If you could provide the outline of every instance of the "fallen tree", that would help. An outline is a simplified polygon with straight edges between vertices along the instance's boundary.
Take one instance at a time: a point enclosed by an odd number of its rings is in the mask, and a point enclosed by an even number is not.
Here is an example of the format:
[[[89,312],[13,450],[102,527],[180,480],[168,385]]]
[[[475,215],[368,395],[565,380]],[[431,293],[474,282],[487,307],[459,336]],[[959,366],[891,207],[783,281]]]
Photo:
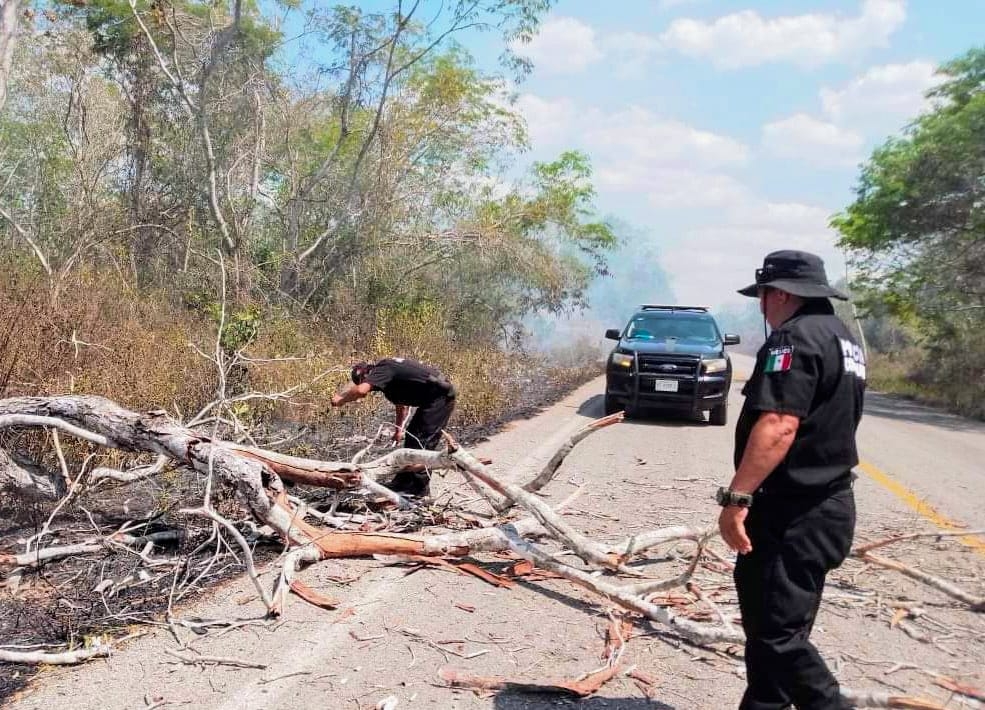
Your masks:
[[[561,444],[549,462],[525,482],[493,474],[489,467],[448,436],[445,451],[396,450],[365,461],[369,446],[349,461],[325,461],[298,457],[222,439],[176,421],[161,411],[135,413],[97,396],[62,396],[0,399],[0,428],[47,429],[74,436],[88,445],[155,457],[155,463],[122,470],[87,467],[91,454],[73,476],[55,436],[60,473],[46,474],[41,467],[20,463],[7,484],[16,494],[50,499],[64,494],[39,533],[28,539],[22,552],[0,553],[0,572],[13,578],[62,559],[116,550],[138,558],[142,575],[173,574],[172,598],[179,579],[179,562],[155,552],[181,538],[182,530],[150,530],[151,519],[129,521],[109,534],[86,538],[70,544],[45,544],[55,517],[82,490],[109,480],[125,486],[172,467],[192,471],[205,480],[204,499],[199,507],[180,509],[180,515],[210,521],[213,530],[197,551],[214,544],[216,551],[206,571],[220,554],[236,556],[253,582],[270,618],[284,613],[289,590],[315,605],[332,609],[340,603],[297,580],[299,567],[329,559],[363,557],[390,563],[433,563],[504,585],[509,581],[470,564],[455,565],[454,559],[485,553],[511,553],[528,565],[519,575],[538,574],[568,581],[603,598],[639,623],[654,623],[696,645],[741,644],[744,638],[731,616],[691,579],[699,564],[725,571],[729,564],[706,547],[718,530],[679,525],[641,532],[625,540],[605,542],[588,538],[562,517],[561,506],[553,508],[536,492],[549,483],[576,444],[597,430],[621,421],[621,413],[596,420]],[[407,465],[458,472],[486,505],[487,511],[449,509],[436,518],[424,502],[396,494],[382,484]],[[448,684],[480,688],[547,687],[587,695],[621,672],[615,660],[587,681],[532,683],[499,678],[465,680],[451,673],[444,679]],[[685,570],[670,579],[653,579],[644,574],[649,551],[665,543],[694,545]],[[75,663],[110,654],[113,644],[101,643],[95,647],[54,652],[2,650],[0,662],[33,663]],[[854,555],[858,560],[894,569],[977,608],[980,600],[935,577],[886,563],[870,551],[902,537],[861,546]],[[263,585],[252,558],[252,544],[263,538],[279,540],[283,547],[280,573],[272,591]],[[846,689],[845,694],[863,707],[936,707],[926,701]],[[248,518],[232,521],[213,506],[214,484],[229,488]],[[329,510],[322,512],[288,489],[296,483],[328,491],[334,500]],[[138,582],[128,579],[99,581],[98,591],[112,594]],[[338,510],[343,501],[361,505],[359,514]],[[681,587],[691,596],[683,601],[667,591]],[[541,540],[561,547],[558,553],[540,545]],[[11,471],[13,460],[1,452],[0,459]],[[217,662],[189,656],[185,662]]]
[[[159,410],[140,415],[97,396],[66,396],[42,398],[16,398],[0,401],[0,414],[19,426],[55,426],[91,442],[125,451],[158,454],[229,485],[258,523],[268,526],[289,546],[277,588],[266,604],[270,614],[282,614],[287,590],[296,585],[294,575],[301,564],[336,558],[388,555],[461,557],[482,552],[512,551],[575,582],[654,621],[668,625],[694,642],[741,641],[741,635],[732,628],[721,629],[679,618],[671,611],[647,602],[633,590],[592,578],[587,572],[567,564],[551,564],[548,556],[523,538],[549,536],[566,545],[586,563],[628,573],[625,562],[650,548],[635,539],[608,549],[581,535],[531,492],[546,484],[573,446],[566,442],[557,456],[525,487],[497,480],[480,461],[449,439],[448,452],[400,450],[364,464],[320,461],[293,457],[218,440],[176,423]],[[375,532],[330,530],[306,522],[286,496],[283,479],[363,494],[385,496],[404,509],[412,507],[403,497],[384,491],[375,478],[395,473],[409,464],[424,465],[431,469],[455,468],[461,471],[497,512],[507,509],[506,500],[527,510],[533,519],[482,529],[428,536]],[[39,548],[20,556],[0,555],[0,570],[31,558],[39,560],[94,550],[103,543],[94,540],[68,551]],[[572,437],[575,443],[594,431],[621,420],[620,414],[600,419]],[[680,538],[706,537],[710,531],[679,530]],[[203,510],[222,522],[207,500]],[[657,534],[653,538],[665,543],[668,536]]]

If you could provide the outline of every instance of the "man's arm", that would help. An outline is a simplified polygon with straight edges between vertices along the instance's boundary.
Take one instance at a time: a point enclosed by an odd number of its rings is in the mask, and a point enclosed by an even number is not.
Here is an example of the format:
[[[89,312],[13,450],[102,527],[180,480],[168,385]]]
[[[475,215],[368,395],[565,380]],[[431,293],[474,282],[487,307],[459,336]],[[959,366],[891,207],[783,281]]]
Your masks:
[[[343,404],[361,399],[368,395],[372,390],[372,385],[366,382],[356,385],[355,383],[342,393],[333,395],[330,403],[334,407],[342,406]]]
[[[753,494],[787,454],[793,442],[801,419],[795,415],[772,412],[763,412],[754,425],[740,463],[729,487],[736,492]],[[752,547],[745,531],[744,521],[748,512],[748,508],[736,506],[725,506],[719,516],[719,528],[723,538],[730,548],[744,554],[751,551]]]
[[[393,438],[394,442],[398,443],[402,440],[404,433],[404,424],[406,420],[408,410],[408,406],[397,404],[395,406],[396,410],[395,419],[395,432]]]

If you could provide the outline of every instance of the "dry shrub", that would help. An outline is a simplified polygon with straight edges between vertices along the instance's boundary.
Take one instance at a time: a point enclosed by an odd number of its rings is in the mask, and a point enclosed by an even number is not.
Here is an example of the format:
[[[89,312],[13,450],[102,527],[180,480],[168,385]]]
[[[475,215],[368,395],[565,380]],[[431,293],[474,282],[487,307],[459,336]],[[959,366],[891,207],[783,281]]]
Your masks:
[[[78,393],[101,395],[133,408],[165,407],[188,411],[215,391],[216,376],[205,360],[195,354],[189,346],[189,334],[202,327],[188,315],[171,308],[164,294],[135,292],[116,281],[88,272],[73,274],[62,283],[56,298],[44,281],[7,266],[0,273],[8,287],[0,291],[0,321],[10,330],[0,333],[0,372],[3,396]]]
[[[931,396],[954,412],[979,419],[985,419],[985,333],[976,324],[960,329],[956,328],[946,336],[930,342],[926,349],[926,354],[916,373],[919,380],[928,383]]]
[[[915,378],[925,356],[922,350],[916,347],[910,347],[897,352],[887,353],[869,352],[867,366],[867,383],[870,388],[876,391],[916,398],[929,395],[926,382],[920,382]]]
[[[453,381],[458,393],[457,408],[451,423],[466,426],[472,426],[493,420],[504,412],[517,395],[518,358],[486,344],[471,344],[459,342],[447,326],[447,317],[436,304],[426,304],[417,308],[397,311],[382,310],[377,313],[375,334],[371,346],[371,356],[376,358],[397,355],[404,355],[435,365]]]
[[[0,276],[9,284],[0,297],[0,347],[0,396],[80,393],[102,395],[134,410],[162,408],[187,418],[215,398],[217,383],[215,365],[194,351],[192,343],[209,354],[215,349],[216,323],[206,310],[176,303],[163,292],[137,292],[104,275],[84,271],[66,279],[54,298],[45,279],[28,276],[24,267],[0,263]],[[427,305],[414,309],[378,311],[364,347],[352,346],[357,328],[319,318],[293,316],[270,308],[260,314],[255,335],[245,349],[245,374],[237,386],[271,394],[304,385],[286,401],[253,400],[234,405],[237,416],[246,424],[279,426],[289,424],[312,428],[325,445],[332,437],[369,433],[392,414],[381,397],[335,410],[328,405],[330,396],[348,382],[349,365],[356,360],[402,355],[433,364],[447,374],[459,392],[458,406],[451,423],[453,429],[476,429],[528,408],[531,401],[544,402],[598,373],[595,363],[552,367],[545,356],[520,356],[487,344],[461,343],[447,329],[444,314],[435,306]],[[310,444],[295,444],[295,451],[315,453]]]
[[[967,333],[946,347],[910,346],[894,353],[870,353],[868,368],[869,386],[874,390],[908,397],[929,404],[942,407],[959,414],[985,420],[985,363],[981,355],[985,350],[985,334]]]

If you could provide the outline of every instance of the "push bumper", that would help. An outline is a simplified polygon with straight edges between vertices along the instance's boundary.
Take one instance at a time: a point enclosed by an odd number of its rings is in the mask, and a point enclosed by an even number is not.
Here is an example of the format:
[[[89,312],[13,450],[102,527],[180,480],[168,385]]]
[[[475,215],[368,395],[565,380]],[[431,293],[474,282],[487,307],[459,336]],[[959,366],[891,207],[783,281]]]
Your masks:
[[[699,376],[683,377],[660,376],[632,371],[615,371],[611,369],[607,373],[606,395],[611,400],[617,401],[632,409],[653,408],[664,408],[698,412],[711,409],[726,402],[730,381],[730,374],[725,372]],[[668,382],[676,383],[676,391],[672,391]]]

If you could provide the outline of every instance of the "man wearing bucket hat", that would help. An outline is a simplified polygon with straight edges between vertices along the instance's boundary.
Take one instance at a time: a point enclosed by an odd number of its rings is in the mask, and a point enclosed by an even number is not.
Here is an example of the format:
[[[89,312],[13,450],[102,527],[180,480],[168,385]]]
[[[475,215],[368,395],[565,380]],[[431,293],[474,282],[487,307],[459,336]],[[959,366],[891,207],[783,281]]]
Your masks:
[[[865,354],[834,311],[829,298],[848,299],[828,284],[822,260],[814,254],[786,249],[768,254],[751,285],[738,291],[744,296],[759,297],[761,310],[772,331],[757,355],[755,368],[743,391],[746,399],[735,429],[735,474],[729,487],[718,489],[717,500],[723,506],[718,525],[724,541],[739,553],[734,574],[746,639],[747,688],[739,710],[777,710],[794,706],[801,710],[840,710],[851,707],[841,698],[838,683],[808,638],[821,600],[826,573],[840,565],[849,551],[856,522],[851,470],[858,462],[855,434],[862,412],[865,383]]]
[[[394,441],[412,449],[436,450],[440,446],[442,433],[455,407],[456,390],[444,374],[429,365],[407,358],[395,357],[371,362],[360,362],[353,365],[351,372],[352,384],[343,393],[332,395],[331,404],[336,407],[365,397],[373,391],[382,392],[385,398],[396,405]],[[425,497],[430,496],[430,476],[423,466],[412,465],[398,472],[388,487],[397,491]],[[406,429],[405,424],[409,406],[417,408]]]

